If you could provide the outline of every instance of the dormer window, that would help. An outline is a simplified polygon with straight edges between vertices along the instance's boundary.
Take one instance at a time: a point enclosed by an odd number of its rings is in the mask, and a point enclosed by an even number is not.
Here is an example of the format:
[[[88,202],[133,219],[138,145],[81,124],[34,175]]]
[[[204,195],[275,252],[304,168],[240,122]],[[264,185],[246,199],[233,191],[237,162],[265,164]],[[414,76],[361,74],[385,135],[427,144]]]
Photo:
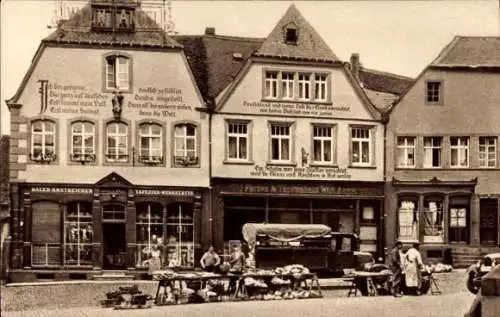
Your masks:
[[[134,17],[135,7],[130,5],[121,7],[119,6],[114,6],[102,4],[92,6],[92,27],[94,30],[105,31],[123,30],[128,31],[133,31],[135,26]]]
[[[298,38],[298,33],[297,28],[293,25],[291,25],[285,28],[285,43],[288,44],[293,44],[293,45],[297,44]]]

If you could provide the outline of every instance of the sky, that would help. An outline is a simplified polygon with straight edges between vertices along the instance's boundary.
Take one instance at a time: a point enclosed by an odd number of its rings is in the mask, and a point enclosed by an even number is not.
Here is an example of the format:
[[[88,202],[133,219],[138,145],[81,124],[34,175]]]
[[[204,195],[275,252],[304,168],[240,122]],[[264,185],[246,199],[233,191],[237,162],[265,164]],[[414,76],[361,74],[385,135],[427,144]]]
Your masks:
[[[215,27],[217,34],[254,37],[266,37],[291,4],[295,4],[304,17],[308,20],[340,59],[348,61],[351,53],[359,53],[361,62],[364,67],[412,77],[416,77],[439,53],[443,47],[457,35],[486,36],[500,36],[500,0],[379,0],[285,1],[244,1],[172,0],[171,14],[178,34],[202,34],[206,27]],[[4,100],[12,97],[20,84],[42,39],[55,30],[46,27],[52,23],[59,1],[47,0],[2,0],[1,5],[1,82],[0,133],[9,134],[9,116]],[[163,0],[143,0],[143,6],[157,9]],[[69,8],[81,6],[85,1],[65,0],[64,4]]]

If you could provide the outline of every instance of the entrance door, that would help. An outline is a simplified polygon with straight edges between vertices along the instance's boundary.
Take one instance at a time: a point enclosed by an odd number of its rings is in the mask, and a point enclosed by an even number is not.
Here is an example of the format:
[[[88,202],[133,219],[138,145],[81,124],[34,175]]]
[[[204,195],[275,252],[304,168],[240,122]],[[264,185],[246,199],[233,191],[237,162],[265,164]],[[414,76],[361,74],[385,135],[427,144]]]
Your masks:
[[[125,263],[126,255],[125,230],[125,223],[103,223],[103,269],[122,269],[126,268],[126,261]]]
[[[480,243],[483,245],[496,245],[498,237],[498,199],[480,199]]]

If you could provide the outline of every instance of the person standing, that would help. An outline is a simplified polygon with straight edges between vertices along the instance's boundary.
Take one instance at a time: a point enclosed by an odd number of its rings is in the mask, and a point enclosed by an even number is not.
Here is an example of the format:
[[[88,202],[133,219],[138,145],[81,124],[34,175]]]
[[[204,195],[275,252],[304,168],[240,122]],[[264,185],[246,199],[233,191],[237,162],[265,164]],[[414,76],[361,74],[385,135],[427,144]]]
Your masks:
[[[419,251],[419,243],[414,243],[410,249],[406,253],[404,259],[405,275],[405,279],[406,285],[410,293],[414,295],[419,295],[419,290],[421,280],[421,276],[420,271],[423,266],[421,255]]]
[[[391,291],[392,295],[396,297],[400,297],[401,295],[400,289],[400,285],[402,277],[402,248],[403,246],[401,241],[397,241],[394,246],[389,255],[389,265],[392,272],[392,276]]]
[[[232,254],[231,252],[230,261],[230,267],[231,267],[230,271],[236,273],[242,273],[245,266],[245,256],[244,254],[239,246],[234,246]]]
[[[209,272],[217,272],[221,261],[219,256],[214,250],[213,246],[210,246],[208,250],[205,252],[200,260],[201,267],[206,271]]]

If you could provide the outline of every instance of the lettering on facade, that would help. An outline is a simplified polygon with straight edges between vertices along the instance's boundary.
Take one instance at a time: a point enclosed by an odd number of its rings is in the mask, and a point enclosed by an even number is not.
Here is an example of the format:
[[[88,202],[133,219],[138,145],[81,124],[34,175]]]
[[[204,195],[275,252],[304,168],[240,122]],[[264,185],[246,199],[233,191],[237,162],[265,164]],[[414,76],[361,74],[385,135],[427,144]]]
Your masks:
[[[323,179],[327,180],[336,179],[351,179],[351,175],[346,168],[330,167],[314,167],[310,166],[302,167],[275,166],[269,165],[265,166],[255,165],[254,169],[250,172],[250,176],[259,177],[275,177],[286,178],[309,179]]]
[[[92,194],[93,190],[90,188],[67,188],[47,187],[34,187],[30,189],[32,193],[61,193],[82,194]]]
[[[87,87],[78,85],[66,85],[54,83],[50,83],[45,80],[39,82],[41,83],[40,92],[42,96],[41,111],[42,114],[47,110],[52,113],[57,113],[61,114],[66,113],[77,115],[97,115],[100,113],[100,109],[106,107],[106,101],[108,98],[106,94],[93,92],[89,91]],[[45,96],[47,103],[43,102]]]
[[[313,186],[309,187],[305,186],[265,185],[243,185],[242,192],[249,193],[272,194],[308,195],[347,195],[351,196],[360,195],[382,195],[377,191],[368,188],[361,188],[337,186]]]
[[[138,196],[186,196],[190,197],[195,195],[193,191],[188,191],[168,190],[155,190],[139,189],[134,192]]]
[[[139,110],[139,115],[145,116],[164,117],[176,117],[178,111],[191,111],[194,109],[190,106],[182,103],[183,101],[183,90],[176,88],[143,87],[139,89],[127,103],[126,107]]]
[[[320,104],[298,103],[289,103],[275,102],[243,101],[243,107],[252,111],[256,111],[263,114],[282,115],[310,116],[319,117],[333,117],[335,111],[343,111],[345,112],[350,111],[350,107],[346,106],[337,106],[330,104]]]

